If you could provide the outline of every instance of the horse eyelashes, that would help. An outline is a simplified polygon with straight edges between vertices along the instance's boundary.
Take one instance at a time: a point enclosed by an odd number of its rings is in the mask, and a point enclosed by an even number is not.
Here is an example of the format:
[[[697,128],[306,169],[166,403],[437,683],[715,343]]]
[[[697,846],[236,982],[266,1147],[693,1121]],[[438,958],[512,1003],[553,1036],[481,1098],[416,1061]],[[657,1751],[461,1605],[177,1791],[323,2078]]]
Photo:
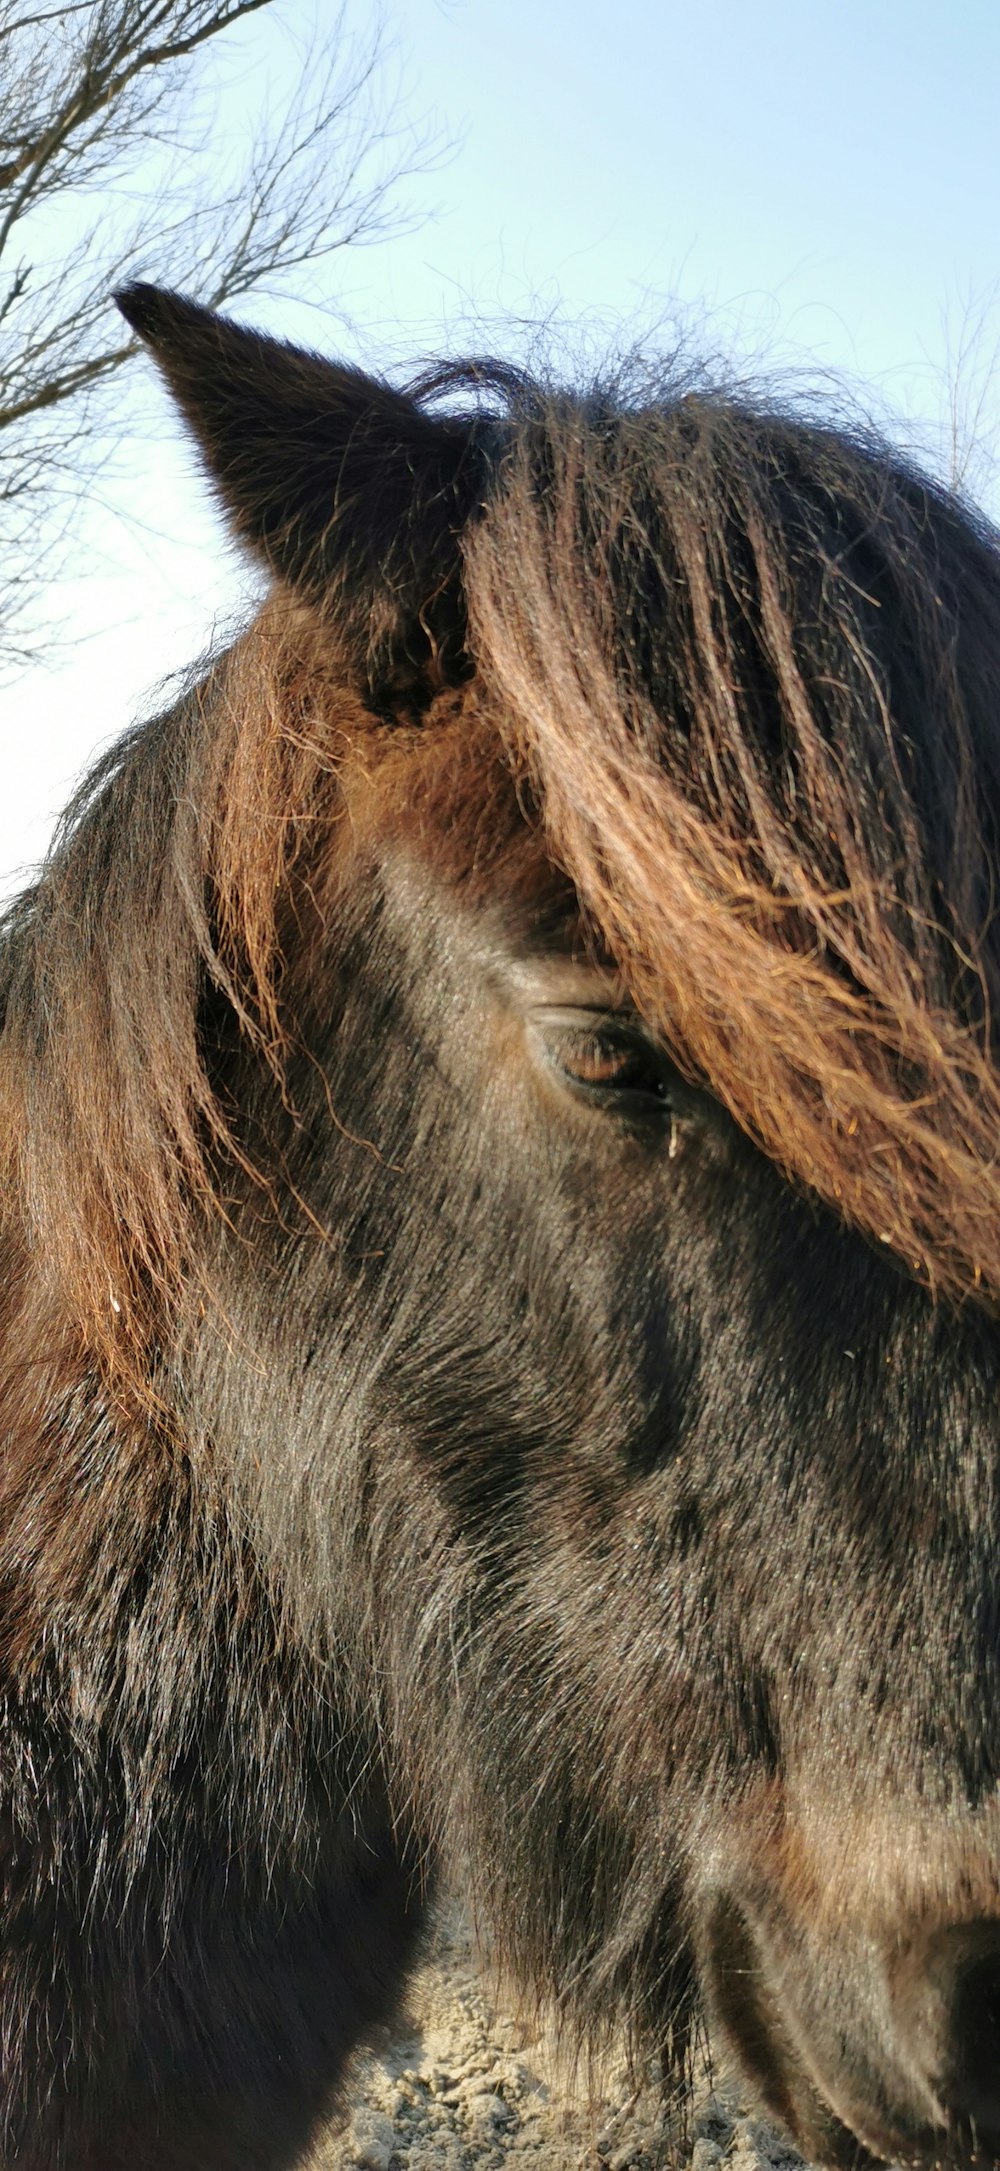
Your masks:
[[[665,1070],[654,1049],[637,1037],[606,1029],[561,1037],[555,1057],[558,1067],[575,1086],[603,1095],[626,1095],[666,1106],[668,1097]]]

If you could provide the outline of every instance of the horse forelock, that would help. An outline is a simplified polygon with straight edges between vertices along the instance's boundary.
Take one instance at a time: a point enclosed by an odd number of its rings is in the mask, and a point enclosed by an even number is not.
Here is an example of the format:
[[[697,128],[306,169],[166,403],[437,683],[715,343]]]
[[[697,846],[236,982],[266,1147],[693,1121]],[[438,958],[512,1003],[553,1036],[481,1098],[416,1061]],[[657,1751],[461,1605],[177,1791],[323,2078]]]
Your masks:
[[[655,1027],[790,1179],[897,1254],[937,1293],[1000,1296],[1000,1101],[993,1032],[998,970],[994,899],[1000,744],[995,688],[1000,651],[1000,559],[995,536],[886,451],[834,431],[692,397],[665,409],[615,416],[554,405],[513,443],[503,486],[466,546],[471,640],[500,728],[542,808],[549,845]]]
[[[882,451],[832,431],[698,397],[645,408],[528,396],[519,381],[496,443],[493,485],[462,540],[473,676],[411,715],[377,716],[346,688],[326,618],[278,590],[253,627],[174,713],[125,742],[82,795],[34,898],[19,908],[8,937],[2,1089],[12,1182],[38,1235],[34,1253],[93,1345],[138,1378],[170,1319],[199,1302],[197,1223],[220,1206],[225,1155],[254,1156],[210,1077],[205,1011],[217,1002],[281,1084],[287,1050],[287,988],[322,929],[360,833],[394,827],[464,880],[504,884],[520,834],[531,865],[569,876],[593,939],[611,951],[655,1028],[789,1178],[896,1253],[937,1292],[1000,1299],[1000,1097],[991,1032],[998,968],[992,913],[1000,759],[994,693],[1000,649],[1000,564],[994,540],[947,498]]]

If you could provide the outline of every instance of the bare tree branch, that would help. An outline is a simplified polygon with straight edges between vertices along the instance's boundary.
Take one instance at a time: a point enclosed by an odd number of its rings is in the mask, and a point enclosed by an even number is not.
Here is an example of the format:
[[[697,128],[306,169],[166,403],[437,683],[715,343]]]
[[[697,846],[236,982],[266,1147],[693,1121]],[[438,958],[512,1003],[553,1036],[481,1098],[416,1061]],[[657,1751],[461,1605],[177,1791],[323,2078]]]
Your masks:
[[[376,239],[407,223],[398,208],[402,183],[434,162],[437,150],[402,120],[382,93],[384,58],[380,25],[361,42],[350,33],[343,8],[303,57],[298,82],[282,104],[248,112],[245,81],[226,96],[225,62],[241,59],[240,28],[269,7],[281,16],[281,0],[72,0],[15,13],[17,0],[0,0],[0,528],[4,569],[0,598],[0,667],[30,650],[24,612],[56,570],[71,514],[115,434],[106,391],[136,351],[111,317],[109,297],[116,284],[144,270],[217,306],[271,285],[349,245]],[[253,151],[238,159],[217,114],[231,114]]]
[[[0,22],[0,41],[25,29],[36,27],[44,23],[56,20],[62,21],[72,15],[83,13],[91,4],[91,0],[67,0],[67,4],[6,22]]]

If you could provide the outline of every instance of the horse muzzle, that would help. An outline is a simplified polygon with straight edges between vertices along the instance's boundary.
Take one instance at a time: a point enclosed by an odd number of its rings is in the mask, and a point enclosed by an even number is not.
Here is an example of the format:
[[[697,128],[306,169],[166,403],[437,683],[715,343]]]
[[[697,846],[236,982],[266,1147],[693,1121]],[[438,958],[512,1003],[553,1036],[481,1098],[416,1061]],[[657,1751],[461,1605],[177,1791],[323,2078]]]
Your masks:
[[[775,1894],[758,1890],[749,1897],[717,1892],[705,1911],[702,1958],[711,2017],[766,2103],[810,2159],[846,2167],[878,2159],[927,2167],[1000,2165],[1000,1894],[997,1913],[867,1929],[854,1911],[846,1913],[840,1937],[817,1939],[813,1925],[775,1904]]]

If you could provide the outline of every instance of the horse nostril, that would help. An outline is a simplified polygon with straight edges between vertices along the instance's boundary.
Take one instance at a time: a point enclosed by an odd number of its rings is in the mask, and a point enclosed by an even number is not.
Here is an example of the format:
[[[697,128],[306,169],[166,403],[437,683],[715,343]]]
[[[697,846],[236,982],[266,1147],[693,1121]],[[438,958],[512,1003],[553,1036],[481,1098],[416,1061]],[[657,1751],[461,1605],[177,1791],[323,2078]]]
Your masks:
[[[1000,1922],[989,1920],[947,1927],[910,1952],[897,1981],[897,2011],[907,2044],[950,2124],[965,2129],[997,2155],[1000,2142]]]
[[[975,1956],[957,1972],[953,2004],[954,2074],[950,2108],[993,2136],[1000,2135],[1000,1946],[989,1955]]]

